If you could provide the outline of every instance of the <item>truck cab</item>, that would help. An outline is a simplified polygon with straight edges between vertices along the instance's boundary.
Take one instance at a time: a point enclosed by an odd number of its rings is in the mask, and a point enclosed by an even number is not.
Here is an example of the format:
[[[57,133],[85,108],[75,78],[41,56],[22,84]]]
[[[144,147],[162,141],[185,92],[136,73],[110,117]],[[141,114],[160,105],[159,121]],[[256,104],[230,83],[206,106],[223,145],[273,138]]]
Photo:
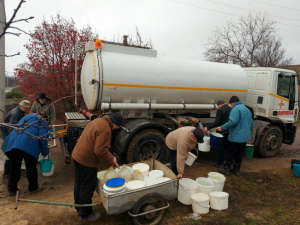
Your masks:
[[[298,97],[297,76],[294,71],[276,68],[262,68],[259,67],[255,68],[244,68],[248,78],[248,92],[244,102],[252,111],[254,119],[254,127],[255,139],[254,144],[262,157],[269,157],[273,156],[279,152],[282,143],[292,144],[294,140],[296,132],[296,128],[294,124],[297,120],[299,108],[298,105]]]

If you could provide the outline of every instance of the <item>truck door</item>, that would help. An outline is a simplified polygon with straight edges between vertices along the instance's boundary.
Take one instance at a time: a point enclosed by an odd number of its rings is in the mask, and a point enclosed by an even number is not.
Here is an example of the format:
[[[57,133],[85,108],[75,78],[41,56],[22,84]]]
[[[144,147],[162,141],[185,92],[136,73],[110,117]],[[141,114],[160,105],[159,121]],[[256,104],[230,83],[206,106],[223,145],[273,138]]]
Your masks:
[[[296,84],[297,84],[295,76],[288,75],[282,74],[284,73],[279,73],[278,75],[277,86],[276,94],[272,97],[274,97],[273,108],[273,116],[279,117],[282,120],[286,123],[291,123],[295,122],[295,118],[297,117],[298,111],[298,105],[296,93],[297,92],[297,88]]]

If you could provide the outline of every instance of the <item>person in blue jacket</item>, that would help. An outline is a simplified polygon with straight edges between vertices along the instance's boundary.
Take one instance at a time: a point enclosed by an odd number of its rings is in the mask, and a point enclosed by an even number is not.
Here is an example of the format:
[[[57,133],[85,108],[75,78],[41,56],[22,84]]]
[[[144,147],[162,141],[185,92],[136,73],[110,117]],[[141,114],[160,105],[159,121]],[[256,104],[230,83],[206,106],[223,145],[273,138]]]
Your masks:
[[[240,167],[242,162],[242,158],[245,150],[246,145],[250,137],[252,132],[253,124],[252,114],[248,108],[238,100],[240,99],[236,96],[232,96],[229,101],[230,104],[233,108],[230,113],[229,117],[229,121],[221,126],[217,127],[217,131],[228,131],[229,129],[229,134],[228,138],[229,142],[229,145],[225,152],[224,162],[221,167],[220,166],[218,171],[226,175],[230,175],[230,172],[238,176],[240,175]],[[231,169],[231,165],[233,165],[233,169]]]
[[[5,153],[10,159],[10,175],[8,181],[8,192],[11,196],[15,195],[18,189],[18,183],[20,179],[20,174],[22,161],[24,158],[26,169],[26,176],[29,183],[28,188],[29,193],[34,193],[43,189],[38,185],[38,174],[37,167],[38,157],[40,153],[44,156],[48,155],[49,151],[48,144],[46,139],[41,139],[41,137],[46,138],[49,132],[49,126],[47,122],[38,114],[28,114],[21,119],[17,124],[22,128],[27,127],[23,131],[25,132],[13,130],[7,138],[4,143],[5,149]]]

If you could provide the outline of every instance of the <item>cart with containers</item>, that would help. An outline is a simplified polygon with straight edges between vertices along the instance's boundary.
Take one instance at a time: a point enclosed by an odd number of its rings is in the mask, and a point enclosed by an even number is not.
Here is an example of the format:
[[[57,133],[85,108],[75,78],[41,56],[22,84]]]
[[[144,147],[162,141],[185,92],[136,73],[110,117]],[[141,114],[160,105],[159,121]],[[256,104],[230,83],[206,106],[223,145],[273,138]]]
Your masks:
[[[142,225],[149,224],[159,224],[165,216],[166,210],[169,206],[168,200],[171,200],[177,198],[178,192],[178,180],[176,176],[168,167],[156,160],[150,159],[142,162],[148,164],[151,170],[161,170],[164,172],[164,176],[170,178],[171,180],[145,187],[112,195],[108,195],[103,192],[103,188],[98,184],[97,191],[100,197],[102,203],[108,215],[114,215],[126,212],[132,217],[134,224]],[[128,164],[129,167],[137,163],[131,163],[133,164]]]

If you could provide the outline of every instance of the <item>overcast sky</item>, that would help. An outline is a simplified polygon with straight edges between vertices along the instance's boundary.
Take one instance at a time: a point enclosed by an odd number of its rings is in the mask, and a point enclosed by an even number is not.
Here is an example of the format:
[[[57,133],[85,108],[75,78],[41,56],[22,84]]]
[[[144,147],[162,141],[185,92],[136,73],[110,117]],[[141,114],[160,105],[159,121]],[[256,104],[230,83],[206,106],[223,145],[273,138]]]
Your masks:
[[[204,60],[203,54],[205,50],[205,45],[208,39],[216,28],[224,26],[228,20],[237,21],[241,15],[247,16],[250,11],[255,12],[264,12],[268,13],[271,19],[277,21],[276,27],[278,30],[278,34],[282,39],[283,46],[287,51],[287,56],[295,58],[294,64],[300,64],[300,0],[53,0],[49,1],[43,0],[27,0],[23,4],[17,15],[17,19],[35,16],[29,23],[24,22],[13,24],[26,31],[33,31],[35,26],[41,23],[44,19],[48,21],[59,12],[67,19],[73,18],[78,28],[81,28],[89,24],[101,39],[112,40],[127,34],[135,38],[136,28],[137,26],[143,40],[151,40],[154,49],[158,50],[159,54],[163,56]],[[27,60],[27,51],[23,46],[28,43],[28,35],[22,34],[19,38],[12,35],[6,35],[6,54],[13,54],[20,52],[20,56],[10,57],[6,58],[6,70],[10,75],[17,65]],[[6,14],[7,21],[11,18],[13,11],[17,6],[20,0],[5,0]]]

